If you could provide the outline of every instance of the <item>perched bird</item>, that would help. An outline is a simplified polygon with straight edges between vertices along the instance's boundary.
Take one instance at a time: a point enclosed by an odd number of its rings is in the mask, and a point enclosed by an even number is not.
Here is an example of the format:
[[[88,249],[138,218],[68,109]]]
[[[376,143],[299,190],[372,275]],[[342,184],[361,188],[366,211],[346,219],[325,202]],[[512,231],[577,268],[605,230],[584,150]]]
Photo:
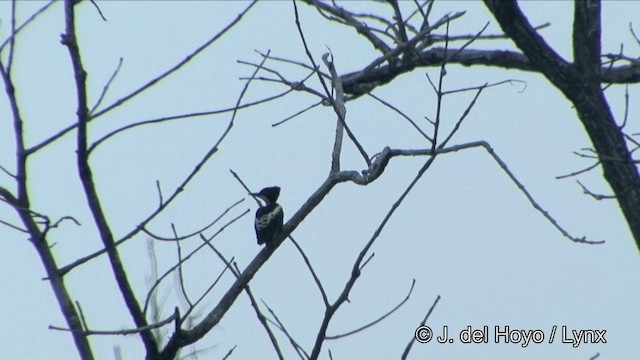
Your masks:
[[[277,234],[282,233],[283,221],[283,208],[276,202],[279,196],[280,191],[280,187],[275,186],[264,188],[258,193],[252,193],[250,194],[261,199],[265,202],[265,205],[258,208],[256,212],[255,223],[255,228],[258,245],[271,242]]]

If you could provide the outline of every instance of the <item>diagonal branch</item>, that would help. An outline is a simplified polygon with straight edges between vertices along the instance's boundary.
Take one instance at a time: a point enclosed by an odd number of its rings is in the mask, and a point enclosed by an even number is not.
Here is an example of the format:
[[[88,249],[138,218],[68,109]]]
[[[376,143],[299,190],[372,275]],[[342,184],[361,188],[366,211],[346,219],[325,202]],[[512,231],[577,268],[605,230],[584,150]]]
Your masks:
[[[197,341],[209,332],[213,327],[217,325],[227,312],[240,294],[262,266],[273,254],[286,238],[311,212],[324,198],[339,181],[340,179],[330,177],[324,181],[321,185],[289,220],[283,227],[281,237],[274,240],[272,244],[263,248],[251,262],[242,272],[236,280],[222,297],[218,303],[201,322],[189,330],[178,331],[174,333],[160,355],[159,359],[173,359],[179,349]]]
[[[114,243],[113,234],[104,214],[93,178],[92,172],[89,162],[87,150],[87,123],[90,119],[87,98],[86,80],[87,74],[83,66],[75,30],[75,13],[73,0],[65,0],[65,32],[62,37],[62,42],[68,49],[74,72],[77,100],[77,164],[79,175],[91,213],[99,232],[100,237],[107,252],[112,270],[119,289],[136,327],[141,329],[140,334],[149,358],[158,354],[157,343],[150,329],[145,329],[148,325],[127,276]]]
[[[96,149],[99,145],[108,140],[121,133],[131,129],[151,124],[158,124],[166,122],[180,120],[190,118],[196,118],[205,116],[214,115],[230,112],[232,112],[261,104],[283,97],[293,91],[293,89],[289,89],[278,94],[260,100],[239,105],[233,107],[216,110],[214,110],[167,116],[153,119],[144,120],[126,125],[120,128],[113,130],[94,142],[89,148],[89,153]]]
[[[321,294],[324,303],[327,308],[330,306],[326,292],[320,280],[312,266],[308,258],[296,240],[292,236],[288,236],[298,251],[301,255],[315,282]]]
[[[15,28],[7,39],[4,40],[0,45],[0,53],[6,45],[14,41],[15,38],[18,34],[22,30],[36,19],[40,15],[45,11],[51,7],[57,0],[51,0],[35,12],[23,23],[19,26]]]
[[[237,24],[244,16],[255,4],[255,0],[244,10],[230,23],[205,43],[188,55],[180,62],[174,66],[127,95],[121,98],[112,104],[93,114],[89,122],[118,107],[139,95],[181,68],[202,52]],[[77,127],[77,123],[68,126],[44,141],[28,149],[26,153],[30,154],[35,152],[57,140],[65,135],[69,132]]]
[[[153,293],[163,280],[179,267],[183,263],[187,261],[207,244],[201,244],[180,260],[179,262],[168,269],[166,271],[163,275],[157,278],[155,282],[150,288],[146,297],[145,303],[143,311],[146,315]],[[214,234],[207,240],[207,243],[211,241],[224,231],[226,227],[234,223],[249,212],[249,210],[247,210],[236,217],[232,219],[224,225]]]
[[[251,82],[251,80],[245,84],[239,96],[227,127],[216,143],[211,147],[192,171],[175,190],[171,196],[137,226],[121,239],[115,242],[115,246],[119,245],[128,240],[144,229],[146,225],[171,204],[199,172],[207,161],[218,151],[218,147],[230,132],[233,126],[235,118],[237,114],[238,108]],[[103,249],[88,256],[84,257],[69,264],[60,270],[63,275],[76,267],[96,257],[105,253],[107,249]],[[255,78],[257,73],[261,67],[257,67],[252,75],[251,79]],[[262,64],[266,61],[265,57]]]
[[[569,85],[573,79],[570,70],[570,64],[559,55],[537,32],[520,9],[516,2],[512,0],[507,1],[493,0],[484,0],[486,6],[498,21],[504,33],[512,39],[515,43],[526,55],[534,66],[554,83],[560,83]]]
[[[420,326],[424,326],[434,309],[437,304],[441,298],[439,294],[429,309],[423,320],[421,321]],[[401,360],[405,360],[407,357],[415,340],[415,335],[409,342],[406,347],[401,356]]]
[[[341,20],[340,22],[354,28],[357,32],[365,37],[373,46],[375,48],[383,53],[387,53],[390,49],[384,41],[383,41],[373,33],[372,29],[368,27],[365,23],[361,22],[350,12],[334,4],[330,5],[324,2],[315,0],[302,0],[306,3],[313,6],[325,17],[324,12],[329,13]],[[327,18],[331,21],[336,19]]]
[[[319,355],[326,336],[326,332],[329,324],[333,316],[343,303],[347,301],[350,292],[355,284],[361,273],[361,265],[372,245],[379,236],[389,220],[415,185],[433,163],[437,156],[431,156],[425,163],[411,182],[392,206],[379,225],[370,239],[359,254],[353,266],[351,275],[344,287],[342,292],[333,304],[325,311],[325,315],[318,331],[310,358],[317,359]]]
[[[298,354],[301,359],[309,359],[309,356],[304,349],[295,340],[291,335],[279,318],[272,309],[268,306],[264,300],[261,300],[264,305],[275,320],[275,322],[269,319],[269,321],[277,327],[289,340],[291,344],[294,349]]]
[[[267,322],[268,319],[264,315],[260,309],[254,296],[249,286],[246,286],[245,291],[249,297],[257,317],[260,322],[267,333],[277,354],[279,359],[285,359],[281,351],[276,338],[272,331]],[[239,276],[240,272],[236,263],[234,262],[232,267],[233,258],[229,261],[223,256],[221,252],[208,242],[202,236],[202,240],[206,242],[209,246],[216,254],[226,266],[225,271],[228,267],[236,278]]]
[[[364,149],[360,144],[346,123],[345,115],[346,109],[341,109],[338,104],[334,100],[324,79],[318,72],[318,78],[324,89],[327,96],[330,100],[332,106],[341,124],[344,128],[347,134],[359,151],[368,166],[371,164],[369,157]],[[296,0],[292,0],[294,7],[295,19],[296,25],[306,53],[314,68],[315,69],[319,69],[309,49],[299,20],[299,16],[296,3]],[[330,69],[335,70],[332,66]]]
[[[326,336],[325,339],[328,340],[334,340],[349,336],[367,329],[368,328],[373,326],[380,322],[392,314],[396,311],[408,301],[411,295],[415,285],[415,279],[413,279],[411,286],[408,293],[402,301],[397,305],[389,311],[377,319],[365,325],[351,331],[337,335]]]

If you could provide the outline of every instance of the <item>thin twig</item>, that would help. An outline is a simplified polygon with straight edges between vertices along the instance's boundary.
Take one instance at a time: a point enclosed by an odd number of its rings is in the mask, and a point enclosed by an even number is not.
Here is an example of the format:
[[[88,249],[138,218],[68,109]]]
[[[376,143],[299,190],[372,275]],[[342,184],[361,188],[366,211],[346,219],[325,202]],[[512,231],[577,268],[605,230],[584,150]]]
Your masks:
[[[264,300],[261,300],[264,306],[266,307],[277,323],[277,327],[282,331],[289,340],[292,346],[297,352],[301,359],[309,359],[309,356],[303,348],[297,343],[286,329],[286,328],[272,309],[268,306]]]
[[[221,279],[228,269],[235,275],[234,269],[231,265],[235,258],[236,257],[232,257],[228,262],[224,257],[213,245],[210,240],[211,239],[207,240],[201,233],[200,235],[201,240],[220,257],[224,261],[226,265],[225,267],[214,281],[208,288],[205,292],[203,292],[196,302],[190,307],[183,317],[183,321],[187,319],[190,314],[193,310],[217,284]]]
[[[194,310],[204,299],[213,289],[219,282],[225,274],[227,270],[230,270],[233,274],[234,270],[230,265],[224,268],[218,275],[217,277],[192,305],[188,309],[182,317],[181,320],[182,322],[189,321],[191,325],[189,317]],[[206,245],[218,252],[218,250],[211,244],[210,240],[207,240],[201,233],[200,237]],[[232,257],[231,261],[234,261],[235,257]]]
[[[239,200],[225,209],[221,214],[210,223],[201,228],[181,237],[173,237],[175,238],[164,237],[153,233],[149,230],[145,228],[142,231],[156,240],[162,241],[175,242],[181,241],[192,237],[205,231],[214,225],[219,221],[231,210],[238,205],[244,201],[244,198]]]
[[[116,101],[102,110],[92,114],[91,121],[95,120],[108,112],[118,107],[139,95],[181,68],[216,41],[237,24],[252,7],[256,4],[257,0],[254,0],[232,21],[224,28],[206,42],[184,58],[184,59],[169,69],[132,92]],[[45,140],[39,144],[32,147],[28,150],[28,154],[33,153],[57,140],[72,130],[76,128],[77,124],[72,124]]]
[[[52,0],[46,4],[39,9],[35,12],[24,22],[13,31],[13,30],[8,38],[3,41],[0,45],[0,53],[6,45],[12,42],[19,32],[31,23],[40,15],[56,2],[56,0]]]
[[[448,46],[448,40],[445,42],[443,62],[440,67],[439,79],[438,86],[436,92],[437,97],[436,114],[434,125],[433,135],[432,150],[435,150],[438,145],[438,134],[440,126],[440,118],[442,107],[442,101],[444,96],[442,89],[443,84],[443,80],[446,75],[446,69]],[[447,38],[449,33],[449,21],[447,21],[446,26],[446,32]],[[435,86],[432,84],[433,88]]]
[[[426,323],[432,312],[437,304],[441,298],[439,294],[429,309],[423,320],[421,321],[420,326],[424,326]],[[407,357],[410,351],[412,346],[415,341],[415,337],[412,337],[412,338],[407,345],[401,356],[401,360],[405,360]]]
[[[160,181],[158,180],[156,180],[156,186],[158,194],[159,202],[159,207],[163,205],[164,202],[161,188]]]
[[[514,82],[523,84],[523,89],[518,91],[520,93],[526,89],[527,83],[524,81],[516,79],[509,79],[493,83],[486,83],[482,85],[478,86],[474,86],[445,91],[444,90],[443,95],[447,95],[475,90],[484,89],[501,85],[508,84],[512,85]]]
[[[88,328],[86,319],[84,315],[84,313],[80,304],[79,301],[76,301],[75,303],[79,313],[82,326],[83,330],[87,330]]]
[[[387,53],[390,49],[388,45],[373,33],[373,29],[367,26],[360,21],[351,13],[333,3],[332,5],[321,1],[311,0],[306,0],[304,1],[315,6],[316,9],[322,16],[331,21],[335,21],[353,28],[365,37],[372,45],[376,49],[383,53]],[[325,11],[333,15],[334,17],[327,16],[323,11]]]
[[[305,63],[293,60],[269,55],[256,50],[256,52],[262,56],[275,61],[279,62],[283,62],[287,64],[292,64],[303,68],[311,71],[311,73],[318,73],[327,79],[328,79],[332,78],[327,74],[323,72],[319,69],[315,69]]]
[[[335,112],[338,117],[338,121],[336,123],[336,129],[333,148],[330,172],[335,173],[340,170],[340,161],[344,131],[346,128],[346,107],[344,99],[344,94],[342,84],[342,80],[338,75],[332,61],[328,61],[328,54],[324,54],[322,60],[329,69],[332,76],[333,89],[336,89],[335,99],[328,94],[326,95],[329,97]],[[370,162],[366,163],[370,166]],[[368,160],[368,155],[365,156]]]
[[[235,178],[247,192],[247,193],[251,194],[254,199],[258,205],[258,206],[262,206],[261,205],[257,198],[253,193],[240,178],[236,172],[231,169],[230,170],[230,171]]]
[[[629,28],[630,32],[634,38],[638,46],[639,45],[640,47],[640,39],[636,34],[633,28],[632,23],[629,23]]]
[[[526,197],[534,208],[540,213],[565,237],[574,242],[588,244],[601,244],[605,242],[604,240],[600,241],[595,241],[587,240],[585,236],[578,238],[571,235],[563,228],[558,223],[549,213],[540,206],[526,189],[522,183],[514,176],[502,159],[498,156],[490,145],[487,142],[481,141],[477,144],[485,149],[498,164],[511,180]]]
[[[330,100],[332,106],[347,134],[361,154],[368,166],[371,164],[369,157],[352,132],[347,125],[343,114],[336,103],[333,99],[330,91],[323,77],[318,73],[318,78],[325,91],[326,95]],[[315,62],[309,49],[300,23],[296,0],[292,0],[294,8],[295,20],[296,26],[307,55],[312,64],[314,69],[319,69],[319,66]]]
[[[222,359],[223,360],[225,360],[229,358],[232,354],[235,349],[236,349],[237,345],[234,345],[227,353]]]
[[[254,310],[259,321],[267,333],[274,348],[280,360],[283,360],[284,358],[274,333],[269,326],[266,316],[262,312],[259,307],[255,298],[248,284],[245,291],[249,297],[252,306]],[[234,263],[235,270],[234,274],[237,278],[241,272],[238,267],[236,263]],[[225,262],[224,258],[222,258]]]
[[[415,283],[415,279],[413,279],[411,286],[408,293],[402,301],[392,309],[383,315],[379,318],[365,325],[351,331],[337,335],[327,336],[324,338],[327,340],[334,340],[352,335],[375,325],[383,320],[392,314],[408,301],[414,288]]]
[[[123,59],[124,58],[120,57],[116,68],[104,86],[100,95],[94,106],[93,106],[89,112],[89,114],[93,114],[96,109],[100,106],[109,89],[111,85],[115,79],[121,68],[123,63]]]
[[[338,309],[348,298],[349,294],[360,275],[361,264],[371,247],[397,209],[418,181],[431,166],[437,156],[431,156],[425,163],[411,182],[392,206],[379,225],[370,239],[363,248],[357,257],[352,268],[352,272],[350,277],[344,287],[341,293],[334,303],[325,311],[325,315],[322,321],[320,328],[317,333],[315,342],[311,354],[311,359],[317,359],[320,353],[322,345],[326,337],[326,332],[329,324],[333,316]]]
[[[620,127],[622,130],[626,126],[628,118],[629,110],[629,99],[628,84],[625,84],[625,109],[624,114],[623,121]]]
[[[9,75],[11,75],[12,66],[13,62],[15,46],[16,22],[16,0],[11,0],[11,13],[10,17],[11,31],[9,51],[7,62],[6,70]]]
[[[160,322],[132,329],[116,330],[78,330],[49,325],[48,329],[54,330],[81,333],[85,335],[125,335],[138,334],[159,328],[172,322],[178,317],[176,312],[166,319]]]
[[[178,263],[179,264],[177,272],[179,285],[179,292],[181,296],[191,308],[195,307],[190,300],[184,285],[183,267],[182,266],[183,263],[182,258],[182,251],[180,241],[174,241],[177,247]],[[171,223],[171,227],[175,238],[179,238],[178,237],[177,231],[174,223]]]
[[[99,14],[103,21],[107,21],[106,17],[104,16],[100,8],[95,1],[96,0],[90,0],[90,1],[94,6],[97,10]]]
[[[2,170],[5,174],[14,179],[18,178],[17,177],[17,176],[8,171],[6,168],[1,165],[0,166],[0,170]]]
[[[581,170],[576,171],[565,175],[556,176],[555,179],[562,179],[579,175],[583,173],[585,173],[595,168],[599,165],[600,165],[600,161],[598,161],[593,164]]]
[[[231,118],[225,130],[218,140],[208,151],[192,171],[175,190],[166,202],[145,218],[136,228],[132,230],[122,238],[114,243],[114,248],[124,242],[131,238],[145,228],[146,225],[160,213],[183,191],[193,178],[197,175],[204,165],[217,151],[219,146],[232,129],[239,105],[247,90],[252,81],[248,81],[243,88],[236,103],[236,107],[233,111]],[[90,255],[77,260],[61,269],[60,272],[63,274],[88,261],[106,252],[106,248]],[[251,77],[253,78],[261,68],[257,68]]]
[[[146,314],[153,291],[157,288],[164,279],[183,263],[187,261],[196,253],[206,245],[202,244],[199,246],[184,257],[181,262],[171,267],[161,276],[157,279],[148,292],[143,311]],[[249,209],[244,212],[236,217],[232,219],[224,225],[214,234],[207,240],[209,242],[222,233],[223,230],[230,225],[234,223],[249,212]]]
[[[327,308],[330,306],[326,292],[319,278],[313,268],[308,258],[296,240],[291,236],[288,237],[293,243],[296,248],[301,255],[315,282],[321,294],[324,303]]]
[[[465,109],[463,113],[458,120],[454,126],[454,127],[447,137],[442,143],[440,147],[443,148],[451,139],[454,135],[459,129],[462,122],[468,115],[475,104],[482,91],[486,88],[487,84],[485,82],[484,86],[480,87],[477,91],[474,97]]]
[[[366,94],[373,98],[394,111],[409,122],[422,136],[430,142],[432,142],[432,140],[410,117],[405,114],[400,110],[399,109],[388,102],[378,97],[371,92],[370,92]]]
[[[0,220],[0,224],[2,224],[13,229],[23,233],[29,233],[29,231],[25,229],[23,229],[17,226],[5,221],[1,219]]]
[[[586,194],[590,196],[596,200],[609,200],[616,199],[617,197],[613,195],[603,195],[594,193],[587,189],[587,187],[578,180],[575,181],[580,185],[585,195]]]
[[[322,104],[322,100],[317,102],[293,114],[278,122],[272,124],[272,128],[280,125],[304,113]]]

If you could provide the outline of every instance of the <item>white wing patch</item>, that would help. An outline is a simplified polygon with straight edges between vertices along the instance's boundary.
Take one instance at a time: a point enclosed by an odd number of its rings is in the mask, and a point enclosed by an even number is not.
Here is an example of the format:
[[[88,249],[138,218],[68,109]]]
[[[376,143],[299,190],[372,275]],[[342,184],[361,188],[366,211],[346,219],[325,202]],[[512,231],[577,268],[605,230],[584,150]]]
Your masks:
[[[282,208],[278,205],[270,212],[261,216],[261,217],[255,219],[255,224],[256,228],[261,229],[266,228],[276,216],[280,213],[282,213]]]

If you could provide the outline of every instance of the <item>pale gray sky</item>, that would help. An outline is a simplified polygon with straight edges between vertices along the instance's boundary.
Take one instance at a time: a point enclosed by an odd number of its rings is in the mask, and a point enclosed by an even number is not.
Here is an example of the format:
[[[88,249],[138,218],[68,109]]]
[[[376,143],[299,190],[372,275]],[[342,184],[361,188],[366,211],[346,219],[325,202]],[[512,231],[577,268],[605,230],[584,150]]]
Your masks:
[[[442,298],[427,323],[438,333],[446,325],[455,336],[468,326],[509,326],[513,329],[542,330],[547,341],[553,326],[606,330],[606,344],[586,344],[575,348],[558,340],[523,347],[518,344],[486,344],[414,344],[411,358],[486,359],[590,358],[627,359],[640,357],[638,301],[639,254],[616,202],[589,199],[574,181],[554,178],[592,164],[572,153],[591,145],[570,104],[541,76],[492,68],[448,66],[446,90],[511,79],[526,81],[526,90],[519,84],[486,89],[451,145],[486,139],[535,198],[573,235],[607,242],[599,247],[572,243],[547,222],[483,150],[470,150],[440,156],[392,218],[371,250],[376,254],[329,327],[329,335],[350,331],[384,314],[404,298],[414,278],[417,282],[409,302],[382,323],[351,337],[324,343],[322,358],[328,358],[328,348],[336,359],[398,359],[437,294]],[[259,251],[252,226],[255,205],[228,171],[233,168],[253,190],[276,184],[282,187],[280,202],[287,220],[324,180],[329,169],[336,117],[330,108],[318,108],[278,127],[270,126],[318,100],[307,94],[298,93],[238,113],[233,129],[216,154],[170,208],[150,225],[151,230],[168,237],[173,222],[181,234],[191,232],[214,219],[236,200],[247,199],[224,218],[225,223],[249,208],[251,212],[229,227],[216,240],[217,247],[243,269]],[[227,24],[248,4],[243,2],[112,1],[98,3],[108,21],[103,22],[90,2],[78,6],[78,29],[92,105],[122,56],[123,66],[101,106],[109,105],[175,64]],[[90,124],[91,141],[125,124],[158,117],[233,107],[252,68],[236,61],[261,62],[255,50],[308,63],[295,24],[290,1],[266,1],[258,3],[238,26],[184,68],[138,98]],[[128,232],[157,207],[156,179],[167,197],[226,129],[229,113],[132,129],[102,144],[92,154],[91,163],[105,210],[117,238]],[[394,158],[380,179],[365,188],[349,183],[338,185],[293,233],[304,248],[333,302],[349,277],[354,259],[426,158]],[[2,357],[9,359],[69,359],[77,356],[70,334],[47,329],[65,325],[36,253],[20,233],[0,225],[0,305]],[[14,61],[14,77],[24,118],[27,144],[34,145],[74,122],[75,96],[68,53],[58,40],[64,29],[62,3],[57,4],[20,35]],[[34,209],[51,217],[74,216],[83,226],[65,223],[49,235],[60,266],[101,247],[75,171],[74,132],[32,158],[30,188]],[[301,258],[290,243],[284,243],[250,283],[256,296],[265,300],[301,345],[310,351],[324,311],[321,298]],[[73,271],[66,279],[72,295],[80,302],[90,327],[98,331],[133,327],[104,256]],[[213,347],[200,358],[222,358],[235,344],[234,359],[277,358],[246,297],[243,293],[222,321],[196,348]],[[370,155],[387,146],[412,149],[427,147],[424,139],[404,120],[368,97],[348,104],[347,121]],[[302,25],[316,62],[330,48],[340,74],[360,69],[379,55],[352,30],[328,23],[305,4],[299,4]],[[424,116],[435,116],[435,98],[424,74],[437,78],[438,69],[430,68],[404,75],[374,92],[426,126]],[[638,46],[629,33],[629,23],[638,19],[640,3],[606,1],[603,5],[603,52],[617,52],[623,43],[626,55],[638,57]],[[541,34],[569,60],[572,2],[530,2],[520,3],[533,24],[552,23]],[[480,2],[436,2],[433,17],[466,9],[467,15],[451,24],[451,34],[474,34],[489,20],[489,34],[500,29]],[[145,299],[149,273],[148,237],[138,236],[119,248],[139,300]],[[195,298],[212,283],[224,266],[207,248],[185,266],[188,292]],[[92,336],[95,357],[109,360],[117,345],[126,359],[142,358],[145,353],[137,336]],[[5,95],[1,98],[0,119],[0,166],[14,170],[12,126]],[[444,99],[443,128],[450,129],[474,95],[468,93]],[[258,100],[286,90],[275,83],[253,82],[243,102]],[[174,243],[155,243],[161,273],[176,262]],[[354,146],[345,138],[342,168],[361,171],[365,167]],[[595,193],[610,193],[599,168],[578,178]],[[205,315],[234,280],[229,273],[198,310]],[[161,289],[165,317],[179,304],[172,279]],[[617,86],[606,91],[613,113],[622,117],[624,88]],[[0,35],[3,40],[10,31],[10,2],[0,2]],[[630,87],[630,127],[638,132],[637,87]],[[268,62],[293,81],[306,74],[294,66]],[[32,14],[42,2],[18,2],[19,23]],[[389,9],[361,1],[343,4],[363,12]],[[474,43],[473,48],[513,48],[509,41]],[[287,359],[297,356],[282,334],[276,332]],[[0,219],[19,223],[11,209],[1,204]],[[185,252],[201,244],[198,238],[183,243]],[[10,178],[0,172],[0,185],[13,189]],[[209,237],[218,227],[204,232]],[[414,4],[401,2],[406,10]]]

